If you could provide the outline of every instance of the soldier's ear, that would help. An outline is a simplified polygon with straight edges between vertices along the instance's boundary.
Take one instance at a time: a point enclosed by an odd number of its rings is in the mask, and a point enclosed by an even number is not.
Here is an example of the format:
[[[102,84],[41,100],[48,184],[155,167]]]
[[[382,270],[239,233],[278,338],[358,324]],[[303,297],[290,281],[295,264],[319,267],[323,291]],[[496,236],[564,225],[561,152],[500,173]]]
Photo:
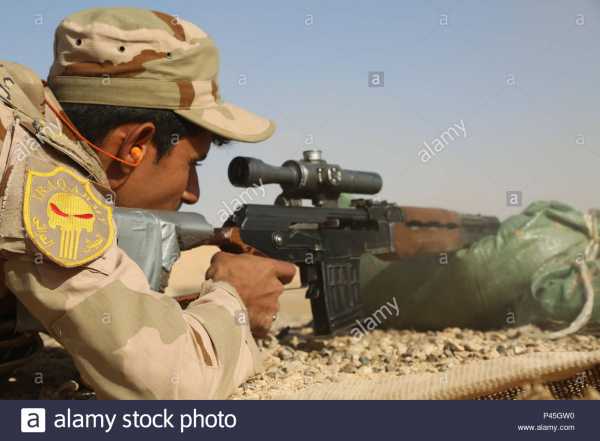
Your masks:
[[[133,168],[129,163],[141,163],[148,150],[152,144],[152,140],[156,132],[156,127],[152,122],[136,123],[129,131],[119,147],[118,154],[119,158],[127,162],[127,163],[119,163],[124,174],[127,174],[131,172]]]

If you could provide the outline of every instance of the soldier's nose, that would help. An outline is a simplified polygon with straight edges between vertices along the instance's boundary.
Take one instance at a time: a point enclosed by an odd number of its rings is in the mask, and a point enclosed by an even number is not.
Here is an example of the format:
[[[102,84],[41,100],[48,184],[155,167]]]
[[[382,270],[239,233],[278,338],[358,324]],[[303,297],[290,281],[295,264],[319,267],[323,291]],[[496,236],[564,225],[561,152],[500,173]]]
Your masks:
[[[186,189],[184,191],[181,198],[183,203],[190,204],[194,204],[198,202],[200,194],[199,184],[196,169],[194,166],[190,171],[190,173]]]

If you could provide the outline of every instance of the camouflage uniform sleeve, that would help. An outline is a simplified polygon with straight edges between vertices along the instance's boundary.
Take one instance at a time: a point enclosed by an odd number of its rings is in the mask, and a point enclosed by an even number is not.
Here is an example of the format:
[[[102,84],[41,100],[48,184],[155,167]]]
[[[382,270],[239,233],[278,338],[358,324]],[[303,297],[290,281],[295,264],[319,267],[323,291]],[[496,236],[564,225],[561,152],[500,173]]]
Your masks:
[[[36,257],[24,252],[25,242],[13,244],[13,251],[3,265],[7,286],[72,356],[84,380],[95,389],[98,397],[104,399],[192,399],[225,398],[243,381],[261,369],[261,357],[246,322],[238,317],[245,317],[244,306],[234,289],[229,284],[206,282],[202,296],[183,310],[173,298],[150,291],[141,269],[121,250],[114,244],[99,258],[83,267],[65,268],[46,260],[36,262]]]

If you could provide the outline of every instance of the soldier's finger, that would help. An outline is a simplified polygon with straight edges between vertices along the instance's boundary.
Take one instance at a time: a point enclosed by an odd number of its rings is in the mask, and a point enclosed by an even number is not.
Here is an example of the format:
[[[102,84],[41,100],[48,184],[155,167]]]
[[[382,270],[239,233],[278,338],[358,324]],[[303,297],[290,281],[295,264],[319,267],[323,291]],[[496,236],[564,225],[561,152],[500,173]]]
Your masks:
[[[206,271],[205,276],[205,280],[209,280],[214,278],[216,271],[214,266],[212,264]]]
[[[290,283],[294,277],[296,273],[296,266],[288,262],[284,261],[277,260],[273,260],[276,276],[280,281],[281,283],[286,284]]]

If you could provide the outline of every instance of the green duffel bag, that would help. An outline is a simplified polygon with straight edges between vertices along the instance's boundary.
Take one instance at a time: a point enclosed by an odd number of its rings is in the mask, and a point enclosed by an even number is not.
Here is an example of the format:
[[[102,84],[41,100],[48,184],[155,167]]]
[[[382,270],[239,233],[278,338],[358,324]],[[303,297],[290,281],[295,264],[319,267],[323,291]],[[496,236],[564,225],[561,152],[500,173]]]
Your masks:
[[[585,215],[565,204],[539,201],[531,204],[520,214],[511,217],[503,221],[496,235],[484,237],[469,247],[452,254],[385,263],[372,255],[363,256],[361,263],[361,294],[367,311],[375,319],[376,326],[425,330],[437,330],[449,327],[464,327],[484,330],[527,324],[534,324],[550,328],[569,328],[570,333],[584,326],[589,332],[600,323],[600,301],[594,301],[594,292],[600,295],[600,280],[597,256],[598,230],[595,212]]]

